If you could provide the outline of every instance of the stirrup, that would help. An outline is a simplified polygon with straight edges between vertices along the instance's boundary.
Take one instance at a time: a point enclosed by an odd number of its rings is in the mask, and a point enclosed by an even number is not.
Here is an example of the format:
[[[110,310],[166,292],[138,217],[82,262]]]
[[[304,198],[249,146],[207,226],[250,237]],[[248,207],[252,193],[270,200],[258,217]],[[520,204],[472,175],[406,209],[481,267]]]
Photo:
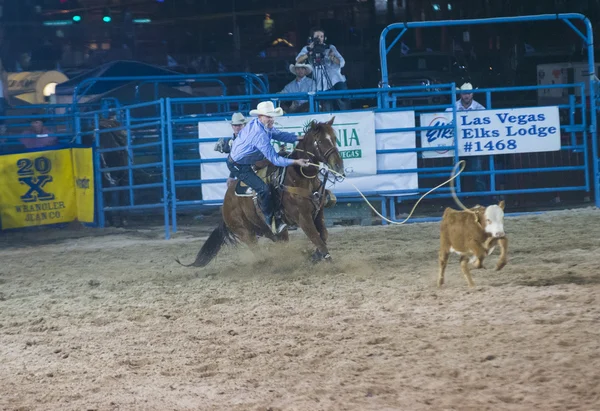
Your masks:
[[[277,235],[281,233],[287,226],[287,225],[281,217],[274,215],[271,220],[271,222],[267,224],[271,230],[273,235]]]
[[[284,222],[283,219],[275,217],[273,220],[274,234],[279,234],[287,228],[287,223]]]

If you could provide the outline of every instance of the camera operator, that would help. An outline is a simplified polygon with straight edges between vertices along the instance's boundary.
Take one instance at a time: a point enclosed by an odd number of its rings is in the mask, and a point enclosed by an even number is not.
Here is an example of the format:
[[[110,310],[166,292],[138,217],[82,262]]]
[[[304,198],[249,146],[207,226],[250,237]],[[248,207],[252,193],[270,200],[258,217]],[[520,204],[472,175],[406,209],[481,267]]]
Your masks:
[[[296,58],[296,64],[307,62],[313,67],[313,79],[316,81],[317,91],[336,90],[347,90],[346,78],[341,73],[341,69],[345,64],[345,60],[334,45],[324,43],[326,39],[324,30],[320,29],[313,29],[307,46],[304,46]],[[339,110],[348,110],[350,106],[348,99],[340,98],[337,102]],[[331,101],[324,100],[322,103],[326,110],[331,110],[332,106]]]

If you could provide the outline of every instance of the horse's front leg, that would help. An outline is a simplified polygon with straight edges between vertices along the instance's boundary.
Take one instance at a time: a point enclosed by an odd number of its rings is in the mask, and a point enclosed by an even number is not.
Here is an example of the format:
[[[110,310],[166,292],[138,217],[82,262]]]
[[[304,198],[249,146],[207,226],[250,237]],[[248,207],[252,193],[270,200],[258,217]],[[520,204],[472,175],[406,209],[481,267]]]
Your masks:
[[[315,226],[318,231],[319,231],[321,239],[322,239],[324,243],[327,243],[328,235],[328,231],[326,227],[324,214],[324,210],[322,207],[315,218]]]
[[[304,232],[317,248],[316,252],[313,255],[313,261],[319,261],[323,259],[330,261],[331,259],[327,246],[320,233],[316,226],[311,214],[309,213],[306,214],[302,213],[299,217],[299,225]]]

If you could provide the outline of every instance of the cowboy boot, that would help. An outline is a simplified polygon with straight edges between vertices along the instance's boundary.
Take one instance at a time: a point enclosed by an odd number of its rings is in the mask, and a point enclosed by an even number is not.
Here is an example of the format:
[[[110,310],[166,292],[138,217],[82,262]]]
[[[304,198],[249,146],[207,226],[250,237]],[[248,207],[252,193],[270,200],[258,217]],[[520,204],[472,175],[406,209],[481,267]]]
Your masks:
[[[287,224],[283,219],[282,213],[280,211],[275,213],[274,221],[274,225],[275,227],[274,234],[280,234],[286,227],[287,229]]]

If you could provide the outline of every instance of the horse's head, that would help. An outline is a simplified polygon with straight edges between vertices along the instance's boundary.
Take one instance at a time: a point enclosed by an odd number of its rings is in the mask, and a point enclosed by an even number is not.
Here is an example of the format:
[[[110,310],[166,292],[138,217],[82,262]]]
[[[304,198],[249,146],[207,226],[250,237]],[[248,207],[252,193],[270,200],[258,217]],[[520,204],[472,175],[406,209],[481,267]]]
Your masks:
[[[328,121],[324,123],[312,121],[305,135],[302,146],[304,150],[310,153],[310,160],[314,163],[325,163],[329,168],[342,176],[345,176],[344,165],[336,143],[336,133],[332,126],[335,116]]]

